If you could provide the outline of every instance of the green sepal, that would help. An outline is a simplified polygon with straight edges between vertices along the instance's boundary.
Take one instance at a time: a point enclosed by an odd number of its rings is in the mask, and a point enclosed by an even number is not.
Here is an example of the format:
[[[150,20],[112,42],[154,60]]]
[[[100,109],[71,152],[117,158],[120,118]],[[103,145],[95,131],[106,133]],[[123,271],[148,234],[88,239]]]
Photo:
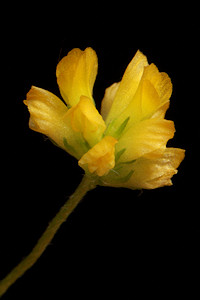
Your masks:
[[[120,158],[126,150],[126,148],[124,148],[122,149],[116,153],[115,158],[115,163],[117,163],[118,162]]]
[[[119,170],[118,171],[114,169],[112,169],[109,174],[105,177],[103,181],[107,183],[108,185],[111,184],[111,185],[117,183],[115,184],[125,183],[129,180],[134,172],[134,170],[130,170],[127,175],[123,176],[120,176],[120,172],[118,172]]]
[[[120,177],[120,182],[124,183],[128,181],[131,177],[134,172],[134,170],[131,170],[127,175],[121,178]]]
[[[111,122],[108,126],[104,134],[104,136],[109,135],[110,135],[117,139],[118,140],[119,140],[126,127],[128,122],[129,122],[130,117],[127,117],[121,124],[120,126],[117,126],[116,122],[118,121],[116,119]]]
[[[123,123],[122,123],[114,134],[114,137],[117,139],[119,139],[121,136],[124,130],[125,129],[130,118],[131,117],[129,117],[125,119]]]

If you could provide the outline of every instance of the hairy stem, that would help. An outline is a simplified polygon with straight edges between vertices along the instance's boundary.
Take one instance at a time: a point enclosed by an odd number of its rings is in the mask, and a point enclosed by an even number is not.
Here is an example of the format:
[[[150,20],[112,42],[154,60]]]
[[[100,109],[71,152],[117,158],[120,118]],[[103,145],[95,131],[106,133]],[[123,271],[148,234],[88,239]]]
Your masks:
[[[68,217],[88,191],[94,189],[96,186],[95,182],[91,180],[91,178],[84,176],[80,184],[75,191],[70,197],[57,214],[52,220],[43,234],[40,238],[30,254],[17,265],[0,283],[0,298],[4,294],[11,285],[19,278],[30,268],[31,268],[43,253],[49,244],[52,240],[58,229],[59,229],[63,222],[65,222]]]

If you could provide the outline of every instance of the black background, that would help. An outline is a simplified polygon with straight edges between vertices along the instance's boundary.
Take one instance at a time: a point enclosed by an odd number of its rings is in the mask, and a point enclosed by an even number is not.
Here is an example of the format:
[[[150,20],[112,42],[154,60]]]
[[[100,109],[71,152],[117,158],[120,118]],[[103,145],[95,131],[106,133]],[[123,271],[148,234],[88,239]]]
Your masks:
[[[120,80],[126,67],[138,49],[147,55],[149,63],[154,62],[160,70],[168,73],[172,80],[174,90],[171,100],[171,105],[166,117],[175,121],[176,133],[169,145],[186,149],[186,157],[179,169],[179,173],[173,179],[174,186],[143,192],[120,189],[98,187],[87,195],[67,221],[60,229],[49,247],[36,264],[20,279],[13,285],[2,299],[46,299],[50,297],[58,299],[113,299],[117,296],[121,299],[134,299],[139,290],[138,300],[146,293],[161,297],[174,291],[174,295],[188,292],[190,296],[199,286],[199,243],[200,233],[198,183],[199,160],[198,156],[199,130],[198,116],[199,88],[199,40],[199,33],[196,13],[197,7],[192,6],[178,7],[169,3],[156,6],[126,2],[110,6],[106,3],[94,3],[87,6],[83,3],[66,4],[57,2],[46,6],[35,3],[28,7],[18,5],[5,8],[2,26],[1,45],[1,150],[1,200],[0,205],[1,235],[0,273],[1,279],[25,256],[29,253],[48,224],[80,182],[84,172],[77,166],[77,161],[61,150],[57,148],[41,135],[31,131],[28,127],[29,115],[23,101],[32,84],[41,87],[59,95],[55,74],[56,66],[59,60],[75,47],[83,49],[90,46],[96,50],[99,62],[98,74],[94,88],[94,98],[99,108],[106,87]]]

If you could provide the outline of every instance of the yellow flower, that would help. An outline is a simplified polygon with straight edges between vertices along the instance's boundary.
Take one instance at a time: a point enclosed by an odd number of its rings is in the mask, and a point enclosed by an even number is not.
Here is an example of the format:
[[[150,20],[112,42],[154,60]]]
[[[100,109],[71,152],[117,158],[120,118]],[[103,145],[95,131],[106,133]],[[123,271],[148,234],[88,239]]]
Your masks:
[[[101,116],[96,109],[92,94],[93,87],[97,73],[97,57],[94,49],[88,48],[83,51],[79,49],[74,49],[58,63],[56,73],[58,85],[64,102],[50,92],[33,86],[27,95],[25,103],[28,107],[30,114],[29,128],[46,135],[59,146],[78,159],[79,165],[84,169],[86,173],[98,180],[98,184],[119,187],[126,187],[134,189],[151,189],[172,184],[171,177],[177,173],[177,169],[184,157],[184,150],[176,148],[166,148],[169,139],[173,138],[175,130],[173,121],[164,119],[166,111],[169,106],[169,101],[172,91],[171,81],[167,74],[159,71],[153,63],[149,65],[146,57],[139,50],[128,66],[121,81],[112,85],[106,89],[101,108]]]

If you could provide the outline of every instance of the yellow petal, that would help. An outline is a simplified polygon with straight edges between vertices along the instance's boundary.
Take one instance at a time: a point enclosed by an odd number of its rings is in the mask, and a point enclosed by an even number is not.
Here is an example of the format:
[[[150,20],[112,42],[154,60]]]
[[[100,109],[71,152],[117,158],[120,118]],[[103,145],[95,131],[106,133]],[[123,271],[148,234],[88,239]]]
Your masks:
[[[58,97],[46,90],[33,86],[28,93],[25,101],[24,102],[28,107],[30,114],[29,126],[33,130],[41,133],[47,136],[57,144],[57,145],[65,150],[78,159],[84,154],[84,150],[83,150],[78,142],[70,125],[66,123],[65,117],[68,111],[67,107]]]
[[[151,82],[147,79],[142,79],[139,86],[137,91],[131,102],[124,113],[124,115],[130,115],[131,118],[130,123],[135,123],[140,121],[144,119],[150,118],[153,113],[160,107],[160,99],[158,94],[155,88]]]
[[[132,112],[131,116],[133,124],[138,121],[152,117],[157,111],[161,109],[159,113],[161,117],[161,111],[168,108],[169,101],[172,91],[172,84],[170,79],[167,74],[162,72],[160,73],[155,65],[151,63],[151,65],[144,67],[144,72],[139,85],[136,93],[126,110],[126,114]]]
[[[117,142],[117,140],[110,136],[106,136],[97,144],[92,148],[85,154],[83,156],[79,161],[78,163],[82,168],[86,170],[88,169],[90,173],[94,173],[100,176],[107,175],[110,170],[110,169],[114,168],[115,164],[115,145]]]
[[[96,52],[91,48],[87,48],[83,51],[77,48],[75,48],[69,52],[67,56],[66,56],[58,63],[56,71],[57,80],[60,90],[62,96],[65,101],[70,107],[76,105],[79,101],[82,95],[86,96],[92,99],[92,92],[97,73],[98,64]]]
[[[156,110],[154,114],[153,114],[151,118],[164,118],[167,110],[169,108],[170,102],[171,101],[168,101],[166,102]]]
[[[160,73],[154,64],[149,65],[145,65],[145,56],[141,56],[137,53],[130,65],[135,61],[139,61],[139,68],[133,68],[134,72],[131,73],[132,77],[127,76],[129,67],[129,65],[121,82],[115,88],[111,86],[105,93],[103,108],[105,112],[107,128],[106,134],[119,138],[116,134],[123,123],[128,119],[128,121],[126,129],[136,123],[149,118],[164,118],[165,113],[169,105],[169,101],[172,91],[172,84],[168,75],[162,72]],[[134,81],[134,76],[135,76],[137,82],[137,86]],[[121,88],[123,85],[123,93]],[[126,84],[123,83],[124,79]]]
[[[131,161],[137,159],[142,156],[149,154],[149,153],[158,149],[165,149],[167,141],[173,137],[175,129],[174,130],[174,125],[173,121],[169,121],[164,119],[149,119],[138,123],[131,127],[126,131],[124,133],[120,139],[116,147],[116,152],[123,151],[121,150],[126,149],[120,159],[123,161]]]
[[[30,120],[29,124],[31,129],[47,135],[49,136],[51,131],[50,127],[55,126],[59,126],[59,119],[68,111],[67,107],[57,96],[50,92],[46,90],[33,86],[32,86],[30,90],[27,94],[26,100],[24,102],[28,107],[30,114]]]
[[[138,88],[132,100],[124,111],[114,120],[109,124],[106,133],[113,136],[117,138],[116,133],[118,132],[118,128],[120,128],[121,124],[123,124],[125,120],[129,119],[129,120],[127,124],[126,129],[134,125],[138,122],[145,119],[149,119],[160,106],[160,99],[158,94],[156,90],[150,81],[146,79],[140,81],[140,83]]]
[[[143,75],[144,67],[148,65],[147,58],[138,50],[131,62],[129,64],[124,74],[121,82],[117,91],[113,102],[111,108],[107,117],[106,122],[108,124],[115,118],[121,114],[122,112],[128,105],[134,96],[140,82],[142,75]]]
[[[170,99],[172,92],[172,85],[171,80],[168,75],[164,72],[159,72],[158,68],[157,68],[153,63],[148,66],[144,68],[143,80],[149,80],[156,90],[159,96],[160,100],[160,104],[163,104]]]
[[[132,176],[128,182],[125,185],[130,188],[135,189],[152,189],[160,187],[172,185],[171,177],[177,173],[177,169],[183,159],[184,159],[185,151],[181,149],[177,148],[166,148],[163,154],[158,158],[154,159],[150,159],[142,158],[137,160],[134,165],[134,171]]]
[[[85,140],[90,145],[88,146],[92,147],[101,140],[104,130],[105,132],[106,126],[101,116],[89,98],[84,96],[81,96],[79,103],[71,108],[66,115],[66,119],[70,119],[72,129],[76,132],[80,132]]]
[[[177,169],[183,159],[184,159],[185,151],[181,149],[175,148],[166,148],[163,152],[154,151],[158,153],[152,158],[142,157],[133,162],[129,164],[121,164],[119,169],[116,165],[116,168],[106,176],[102,178],[101,184],[107,186],[120,187],[124,187],[132,189],[152,189],[164,186],[172,185],[171,177],[177,173]]]
[[[113,84],[105,90],[105,94],[101,104],[101,114],[104,120],[106,120],[106,119],[111,107],[114,100],[114,98],[119,87],[120,83],[115,83]]]

